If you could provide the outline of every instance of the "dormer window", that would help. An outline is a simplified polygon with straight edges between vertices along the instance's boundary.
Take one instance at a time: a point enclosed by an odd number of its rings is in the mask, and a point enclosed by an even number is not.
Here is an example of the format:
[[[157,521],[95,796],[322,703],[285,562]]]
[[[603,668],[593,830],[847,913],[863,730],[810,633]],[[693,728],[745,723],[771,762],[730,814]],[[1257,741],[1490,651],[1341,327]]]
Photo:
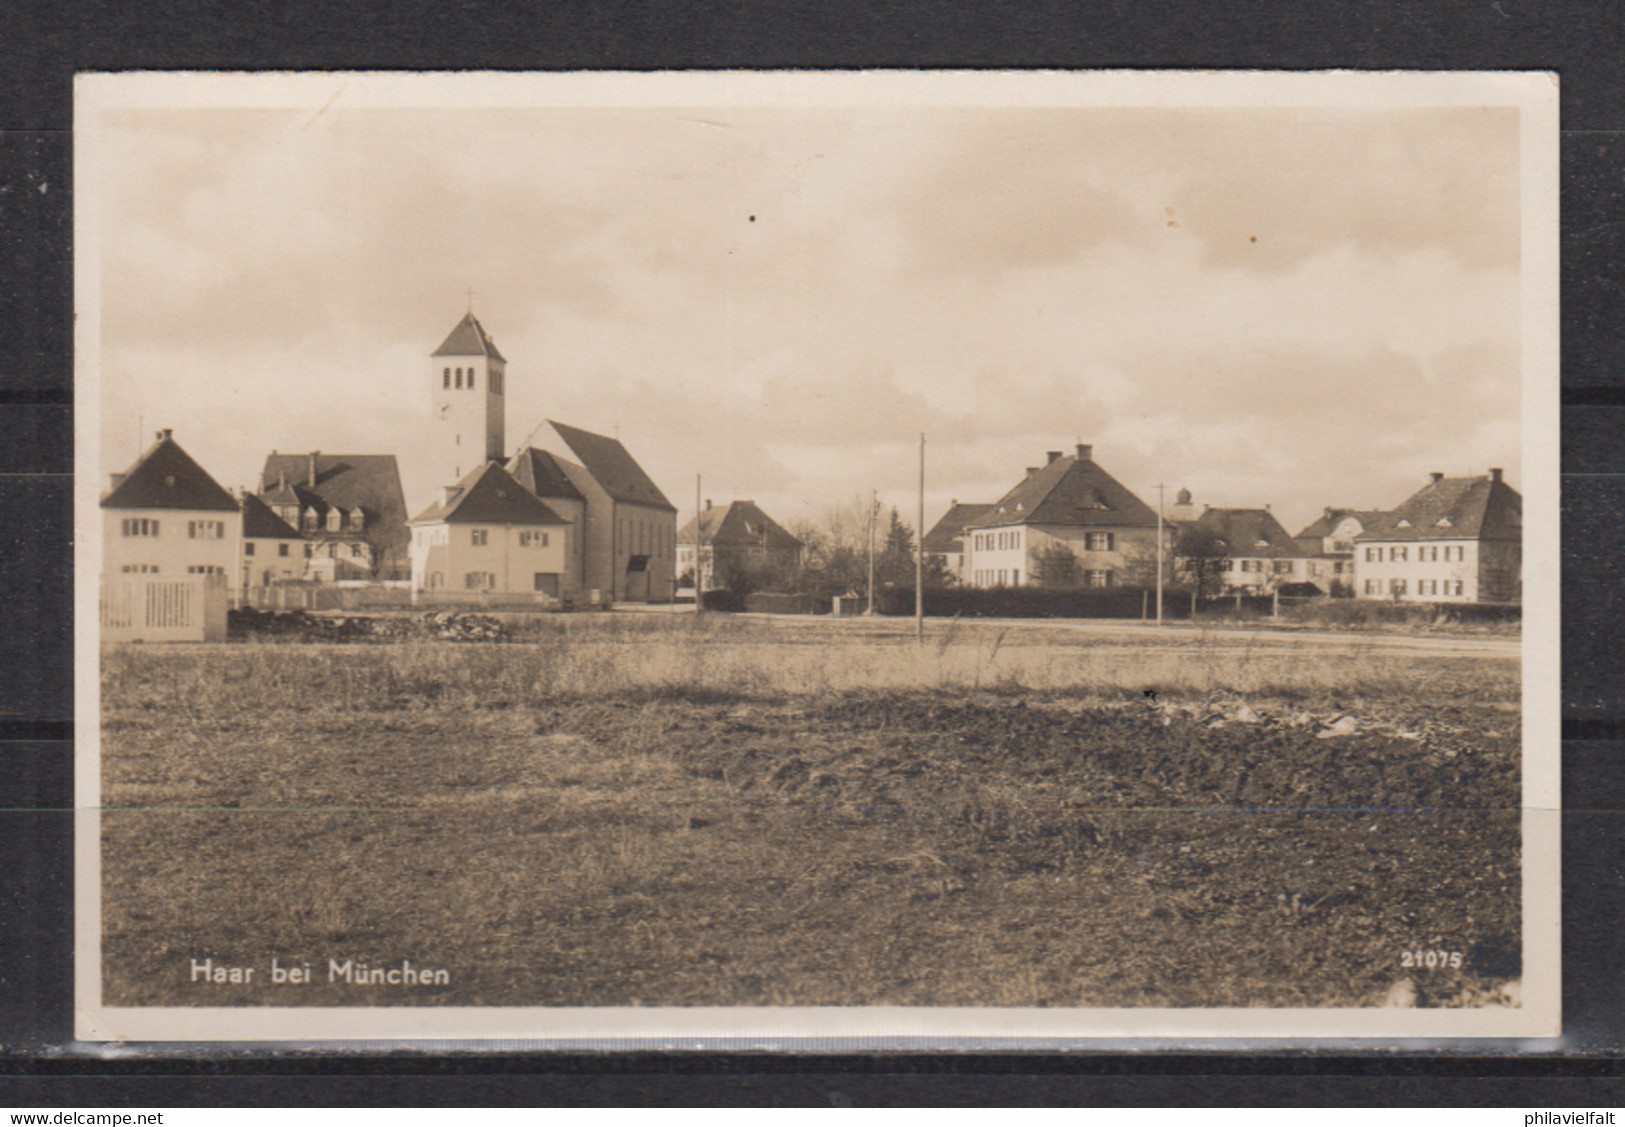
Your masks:
[[[1397,527],[1404,528],[1408,528],[1412,527],[1411,521],[1402,518],[1397,523]]]
[[[1436,523],[1436,527],[1451,527],[1451,522],[1448,517],[1441,517]]]

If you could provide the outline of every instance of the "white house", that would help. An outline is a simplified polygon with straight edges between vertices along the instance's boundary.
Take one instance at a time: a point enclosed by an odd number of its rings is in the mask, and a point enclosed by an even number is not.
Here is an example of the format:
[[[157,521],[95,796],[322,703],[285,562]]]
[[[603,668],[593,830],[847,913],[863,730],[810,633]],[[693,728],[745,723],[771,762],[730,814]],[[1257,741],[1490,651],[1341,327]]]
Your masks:
[[[1056,559],[1057,547],[1074,557],[1068,568],[1085,587],[1149,586],[1155,581],[1158,540],[1158,514],[1094,461],[1090,444],[1078,444],[1072,456],[1050,450],[1045,466],[1028,468],[1025,478],[983,514],[965,523],[963,581],[973,587],[1020,586],[1047,582],[1043,573],[1046,559]],[[1165,543],[1173,530],[1164,528]]]
[[[238,501],[181,448],[168,428],[157,432],[156,441],[126,472],[112,475],[110,491],[99,502],[103,513],[103,575],[196,576],[219,576],[234,601],[238,592],[242,517]]]
[[[241,499],[242,525],[241,588],[245,596],[250,589],[269,586],[279,581],[296,580],[304,577],[311,543],[256,495],[246,492]]]
[[[501,596],[524,596],[522,601],[554,603],[567,593],[563,581],[570,552],[569,525],[496,463],[487,463],[470,472],[458,483],[445,489],[443,498],[411,521],[412,588],[416,597],[452,601],[471,595],[484,601],[501,601]]]
[[[1521,601],[1521,496],[1505,482],[1498,467],[1487,475],[1453,478],[1434,472],[1429,483],[1391,512],[1374,514],[1354,541],[1355,583],[1357,597],[1430,602],[1489,602],[1512,603]]]

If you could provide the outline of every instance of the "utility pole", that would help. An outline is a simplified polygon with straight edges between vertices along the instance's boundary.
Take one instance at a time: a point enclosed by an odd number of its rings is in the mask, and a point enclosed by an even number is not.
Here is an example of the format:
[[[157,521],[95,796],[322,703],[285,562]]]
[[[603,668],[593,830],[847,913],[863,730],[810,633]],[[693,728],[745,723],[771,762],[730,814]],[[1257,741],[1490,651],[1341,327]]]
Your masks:
[[[866,615],[872,616],[874,612],[875,562],[874,556],[875,552],[874,538],[875,534],[875,524],[878,501],[876,492],[872,490],[867,536],[868,574]]]
[[[702,490],[701,475],[696,473],[696,510],[695,533],[694,574],[696,617],[703,613],[703,587],[702,568],[703,512],[701,498]]]
[[[920,434],[919,463],[919,481],[916,538],[916,588],[915,609],[917,642],[923,643],[924,638],[923,619],[924,586],[923,549],[925,468],[925,433]]]
[[[1157,487],[1159,499],[1158,512],[1157,543],[1156,623],[1160,628],[1163,618],[1164,549],[1164,484],[1159,482]]]

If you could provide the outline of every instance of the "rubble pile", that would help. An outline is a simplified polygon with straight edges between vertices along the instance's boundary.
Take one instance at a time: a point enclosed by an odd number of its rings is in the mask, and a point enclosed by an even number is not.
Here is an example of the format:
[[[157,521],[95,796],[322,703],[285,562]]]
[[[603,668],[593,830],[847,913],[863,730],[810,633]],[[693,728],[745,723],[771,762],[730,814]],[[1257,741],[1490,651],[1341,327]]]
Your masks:
[[[1347,711],[1313,711],[1272,706],[1265,703],[1250,703],[1235,693],[1217,692],[1200,701],[1179,703],[1148,698],[1130,706],[1149,711],[1163,728],[1182,720],[1210,730],[1254,726],[1260,730],[1286,730],[1311,733],[1319,740],[1338,739],[1360,736],[1377,736],[1415,742],[1425,746],[1438,746],[1445,758],[1455,758],[1466,729],[1423,715],[1400,720],[1359,716]],[[1490,737],[1500,737],[1500,732],[1489,732]]]
[[[506,640],[507,630],[498,619],[487,615],[441,611],[415,615],[338,615],[313,613],[306,611],[263,611],[249,608],[230,611],[227,636],[235,640],[271,638],[315,642],[438,640],[487,642]]]

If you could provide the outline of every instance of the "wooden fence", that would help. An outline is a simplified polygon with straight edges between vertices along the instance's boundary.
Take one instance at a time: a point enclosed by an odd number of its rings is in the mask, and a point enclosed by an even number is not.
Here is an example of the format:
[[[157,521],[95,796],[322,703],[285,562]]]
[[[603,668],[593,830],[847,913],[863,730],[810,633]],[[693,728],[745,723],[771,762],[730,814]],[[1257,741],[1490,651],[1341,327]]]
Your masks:
[[[123,574],[103,577],[100,591],[99,620],[103,642],[222,642],[226,640],[228,594],[223,576],[194,575],[167,578]]]

